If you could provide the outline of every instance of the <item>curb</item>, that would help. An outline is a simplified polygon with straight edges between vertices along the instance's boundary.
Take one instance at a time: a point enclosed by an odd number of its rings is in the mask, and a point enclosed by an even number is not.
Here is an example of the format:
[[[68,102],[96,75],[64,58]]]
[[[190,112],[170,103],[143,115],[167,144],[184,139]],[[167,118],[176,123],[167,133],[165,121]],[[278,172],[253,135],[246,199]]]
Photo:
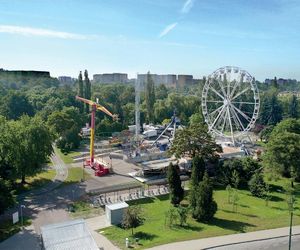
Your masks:
[[[223,247],[235,245],[250,243],[255,242],[270,240],[275,239],[287,237],[290,235],[281,235],[283,236],[278,236],[266,238],[250,240],[238,242],[224,244],[218,245],[213,246],[205,248],[202,248],[202,250],[206,250],[218,248]],[[292,236],[299,236],[300,234],[300,233],[295,233],[297,234],[292,234]]]

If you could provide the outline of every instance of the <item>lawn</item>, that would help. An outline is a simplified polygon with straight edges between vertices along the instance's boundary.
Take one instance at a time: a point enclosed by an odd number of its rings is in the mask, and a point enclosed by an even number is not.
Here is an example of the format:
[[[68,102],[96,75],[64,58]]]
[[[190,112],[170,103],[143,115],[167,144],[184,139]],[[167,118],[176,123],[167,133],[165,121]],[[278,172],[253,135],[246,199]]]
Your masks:
[[[91,206],[90,202],[84,201],[77,201],[73,203],[70,208],[70,214],[72,218],[83,218],[85,219],[94,217],[105,214],[104,213],[104,209],[102,207],[98,208],[95,208]]]
[[[17,233],[21,230],[21,222],[19,221],[18,223],[14,224],[13,225],[12,220],[6,221],[1,221],[0,226],[0,242],[1,242],[13,235]],[[29,218],[25,217],[24,218],[24,223],[23,221],[24,226],[27,226],[31,224],[31,220]]]
[[[70,167],[72,168],[68,168],[68,176],[64,182],[64,184],[70,184],[80,182],[83,178],[83,171],[82,167]],[[84,178],[85,180],[89,178],[90,178],[90,174],[86,172],[84,172]]]
[[[46,170],[32,177],[28,177],[25,179],[27,184],[23,185],[20,184],[21,180],[17,180],[16,183],[17,183],[16,194],[19,194],[23,192],[29,191],[34,189],[39,188],[51,182],[54,177],[55,177],[56,173],[57,172],[53,169],[49,169],[51,170]]]
[[[74,161],[72,157],[77,156],[78,156],[82,153],[76,151],[72,151],[67,154],[63,153],[59,148],[55,147],[54,149],[55,153],[57,153],[64,162],[65,164],[69,164],[74,163]]]
[[[135,248],[146,248],[177,241],[189,240],[229,234],[239,233],[274,228],[289,226],[289,216],[288,207],[286,201],[286,194],[282,191],[286,181],[282,180],[277,182],[271,182],[270,186],[272,190],[271,194],[271,199],[266,207],[265,200],[253,197],[249,191],[243,190],[238,191],[239,198],[238,202],[237,212],[233,212],[233,205],[228,203],[228,195],[227,191],[221,189],[214,192],[214,197],[218,204],[218,210],[213,220],[208,224],[199,223],[189,217],[185,227],[176,226],[169,228],[165,223],[165,213],[170,207],[170,202],[167,195],[156,198],[150,198],[138,201],[130,202],[130,204],[141,204],[146,219],[144,224],[135,229],[134,237],[131,237],[131,231],[114,226],[101,230],[103,234],[115,244],[124,250],[125,246],[125,237],[135,238],[136,237],[140,238],[140,244]],[[300,224],[300,210],[296,203],[295,208],[294,224]],[[297,192],[297,199],[299,202],[300,194],[300,184],[296,186]]]

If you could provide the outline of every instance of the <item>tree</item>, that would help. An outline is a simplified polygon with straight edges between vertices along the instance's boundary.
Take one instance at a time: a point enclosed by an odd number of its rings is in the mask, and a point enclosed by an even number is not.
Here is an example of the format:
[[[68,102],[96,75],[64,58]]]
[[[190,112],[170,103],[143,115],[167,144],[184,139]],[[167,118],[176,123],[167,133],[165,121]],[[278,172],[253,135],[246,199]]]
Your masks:
[[[198,221],[202,222],[206,222],[210,221],[213,217],[217,210],[217,203],[214,201],[213,196],[213,189],[211,181],[206,171],[203,178],[203,181],[199,184],[198,189],[198,194],[195,208],[192,211],[192,216]]]
[[[82,72],[80,71],[78,78],[78,86],[79,84],[78,94],[80,97],[84,97],[84,90],[83,83]],[[84,103],[82,102],[80,102],[80,108],[79,106],[80,112],[80,113],[84,113]]]
[[[6,209],[14,205],[15,201],[15,200],[12,194],[11,188],[8,182],[9,181],[6,181],[1,178],[0,179],[0,215],[3,214]]]
[[[300,134],[293,133],[289,132],[285,132],[272,136],[266,146],[266,151],[263,157],[263,163],[270,171],[274,171],[286,177],[291,178],[291,184],[293,187],[293,181],[296,179],[300,180]]]
[[[179,158],[187,155],[193,158],[197,155],[201,156],[204,159],[218,159],[219,157],[218,153],[222,152],[222,149],[220,145],[216,144],[214,138],[213,140],[210,134],[209,134],[206,126],[202,124],[193,124],[179,131],[175,134],[175,138],[169,151],[170,154],[174,154],[176,158]]]
[[[170,190],[171,203],[175,206],[177,206],[182,200],[184,196],[184,191],[181,185],[181,182],[179,174],[179,169],[178,165],[173,165],[171,162],[168,167],[167,173],[167,177]]]
[[[45,124],[41,119],[37,117],[31,118],[27,116],[22,116],[21,119],[12,123],[13,129],[15,131],[16,141],[14,148],[14,159],[12,164],[16,167],[18,175],[22,180],[23,185],[25,182],[25,177],[34,175],[39,172],[40,172],[44,165],[47,161],[53,150],[52,148],[53,138],[48,128]]]
[[[266,126],[265,128],[260,131],[259,136],[261,141],[265,141],[266,142],[268,141],[272,131],[273,131],[274,127],[273,125],[269,125],[271,126]]]
[[[247,187],[248,183],[255,171],[261,167],[258,162],[253,159],[250,157],[246,157],[242,159],[228,159],[221,162],[217,172],[217,178],[218,182],[224,185],[228,185],[228,184],[235,187],[235,188],[242,187]]]
[[[278,123],[282,120],[282,114],[283,112],[282,107],[277,97],[277,92],[270,92],[272,93],[267,93],[262,100],[261,110],[260,115],[260,122],[265,125],[275,125]]]
[[[186,207],[180,205],[177,207],[177,211],[179,216],[180,226],[184,226],[182,225],[186,224],[187,219],[189,211],[189,209],[190,208]]]
[[[2,112],[8,119],[12,119],[15,120],[19,118],[23,115],[27,115],[32,116],[34,115],[34,111],[33,107],[29,101],[27,96],[23,93],[14,91],[12,91],[4,98],[2,106]]]
[[[291,118],[299,118],[298,106],[298,102],[297,97],[296,95],[293,95],[290,101],[288,109],[288,116]]]
[[[85,91],[85,98],[89,100],[91,99],[91,85],[88,75],[88,71],[86,70],[84,71],[84,75]],[[89,113],[89,104],[86,104],[86,113]]]
[[[252,195],[258,197],[262,198],[265,196],[266,190],[266,184],[261,173],[261,171],[256,171],[250,180],[248,186],[249,184],[249,188]]]
[[[147,112],[148,121],[150,122],[154,122],[154,109],[155,97],[155,93],[154,82],[150,74],[150,72],[147,73],[147,78],[145,92],[145,97]]]
[[[194,113],[196,114],[191,115],[189,119],[189,123],[190,125],[195,124],[203,124],[204,122],[204,121],[203,117],[201,113]]]
[[[191,186],[189,199],[190,201],[190,207],[194,208],[196,205],[196,200],[198,195],[197,192],[197,188],[199,184],[203,179],[203,178],[205,171],[205,164],[204,159],[198,156],[195,156],[192,161],[192,171],[191,175],[190,186]]]
[[[133,236],[133,229],[137,227],[143,223],[145,219],[143,215],[143,212],[140,206],[129,206],[125,211],[124,216],[123,214],[122,226],[127,229],[131,229],[132,234]]]

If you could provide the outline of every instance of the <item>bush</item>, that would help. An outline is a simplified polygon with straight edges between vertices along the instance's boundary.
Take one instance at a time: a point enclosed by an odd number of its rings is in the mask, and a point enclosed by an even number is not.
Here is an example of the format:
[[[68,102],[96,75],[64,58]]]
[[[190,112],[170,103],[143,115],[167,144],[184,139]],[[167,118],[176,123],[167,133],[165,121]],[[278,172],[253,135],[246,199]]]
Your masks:
[[[265,196],[266,192],[266,184],[264,180],[263,181],[263,176],[260,171],[256,171],[250,180],[248,184],[249,186],[250,191],[253,196],[259,197],[261,198]]]

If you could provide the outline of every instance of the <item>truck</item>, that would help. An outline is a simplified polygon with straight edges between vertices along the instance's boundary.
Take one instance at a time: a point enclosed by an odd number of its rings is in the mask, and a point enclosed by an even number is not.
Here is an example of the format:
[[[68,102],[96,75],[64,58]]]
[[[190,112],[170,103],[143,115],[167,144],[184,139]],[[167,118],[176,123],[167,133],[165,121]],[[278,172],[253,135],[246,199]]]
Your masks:
[[[143,134],[145,138],[149,138],[152,137],[157,136],[157,130],[153,130],[155,129],[151,130],[148,130],[143,132]]]

